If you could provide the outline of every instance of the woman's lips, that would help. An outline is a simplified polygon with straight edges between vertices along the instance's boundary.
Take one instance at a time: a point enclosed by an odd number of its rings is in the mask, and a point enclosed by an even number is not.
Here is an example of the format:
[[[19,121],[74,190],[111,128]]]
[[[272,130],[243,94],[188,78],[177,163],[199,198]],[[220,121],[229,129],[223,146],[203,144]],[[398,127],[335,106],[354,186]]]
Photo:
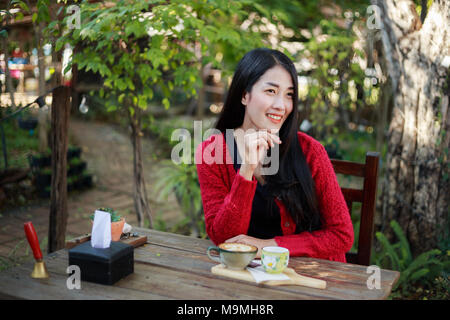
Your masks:
[[[266,114],[266,117],[272,122],[276,124],[279,124],[281,122],[282,118],[282,116],[273,114]]]

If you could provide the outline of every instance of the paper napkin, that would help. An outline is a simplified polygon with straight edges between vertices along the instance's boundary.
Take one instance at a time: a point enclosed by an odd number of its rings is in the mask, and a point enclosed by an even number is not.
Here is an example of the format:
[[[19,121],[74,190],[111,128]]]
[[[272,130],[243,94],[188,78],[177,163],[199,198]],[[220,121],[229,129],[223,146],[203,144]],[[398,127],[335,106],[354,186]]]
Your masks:
[[[96,210],[95,213],[93,225],[91,235],[91,246],[95,248],[109,248],[111,241],[111,215],[107,212]]]
[[[258,283],[271,280],[289,280],[290,278],[286,275],[284,273],[276,274],[271,274],[266,272],[261,264],[260,260],[253,260],[253,262],[260,265],[261,266],[251,268],[247,266],[247,269],[251,274],[257,283]]]

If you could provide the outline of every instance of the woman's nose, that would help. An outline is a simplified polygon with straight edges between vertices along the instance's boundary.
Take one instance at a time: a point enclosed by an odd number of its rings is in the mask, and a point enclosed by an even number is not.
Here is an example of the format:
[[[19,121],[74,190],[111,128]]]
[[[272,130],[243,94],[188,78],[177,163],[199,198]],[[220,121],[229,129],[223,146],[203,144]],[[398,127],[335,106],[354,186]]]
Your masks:
[[[278,95],[279,96],[276,96],[273,106],[275,108],[279,110],[284,110],[286,108],[284,100],[282,96]]]

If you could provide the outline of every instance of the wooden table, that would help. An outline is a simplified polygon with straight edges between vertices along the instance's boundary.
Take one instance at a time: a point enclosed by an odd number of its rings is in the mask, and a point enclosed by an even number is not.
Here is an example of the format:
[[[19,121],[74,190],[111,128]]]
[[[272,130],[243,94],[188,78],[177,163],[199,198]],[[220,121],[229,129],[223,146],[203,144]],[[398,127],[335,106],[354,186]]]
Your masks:
[[[68,266],[68,251],[64,249],[47,255],[44,259],[51,278],[45,279],[32,279],[30,275],[34,262],[27,263],[0,273],[0,298],[39,299],[171,299],[202,300],[215,299],[219,300],[232,299],[254,300],[259,299],[281,300],[302,299],[386,299],[390,293],[393,285],[398,281],[399,272],[380,269],[381,288],[368,290],[367,281],[371,273],[367,273],[367,267],[356,265],[303,257],[291,257],[288,265],[302,275],[319,278],[327,281],[327,288],[323,290],[299,286],[271,286],[229,279],[212,274],[210,268],[216,264],[206,256],[206,248],[212,244],[210,240],[205,240],[174,234],[145,229],[134,228],[135,232],[148,236],[148,243],[134,250],[134,273],[119,281],[112,286],[108,286],[82,281],[80,289],[69,290],[66,283],[69,275],[65,272]]]

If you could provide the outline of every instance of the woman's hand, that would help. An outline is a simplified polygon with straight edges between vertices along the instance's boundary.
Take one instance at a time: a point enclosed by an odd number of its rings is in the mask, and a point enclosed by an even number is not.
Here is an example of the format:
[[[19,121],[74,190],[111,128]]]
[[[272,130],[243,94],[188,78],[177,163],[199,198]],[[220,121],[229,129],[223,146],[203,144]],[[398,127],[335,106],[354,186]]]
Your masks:
[[[265,130],[261,130],[263,131],[258,131],[249,133],[244,135],[244,149],[243,164],[241,165],[240,172],[246,179],[251,180],[254,172],[258,165],[263,162],[263,161],[268,149],[273,147],[277,144],[280,144],[281,142],[280,138],[275,134]]]
[[[263,248],[267,246],[278,246],[278,245],[274,239],[260,239],[252,237],[247,235],[242,234],[237,236],[236,236],[225,241],[226,242],[232,242],[245,244],[252,245],[258,248],[258,252],[257,253],[256,258],[260,258],[262,249]]]

